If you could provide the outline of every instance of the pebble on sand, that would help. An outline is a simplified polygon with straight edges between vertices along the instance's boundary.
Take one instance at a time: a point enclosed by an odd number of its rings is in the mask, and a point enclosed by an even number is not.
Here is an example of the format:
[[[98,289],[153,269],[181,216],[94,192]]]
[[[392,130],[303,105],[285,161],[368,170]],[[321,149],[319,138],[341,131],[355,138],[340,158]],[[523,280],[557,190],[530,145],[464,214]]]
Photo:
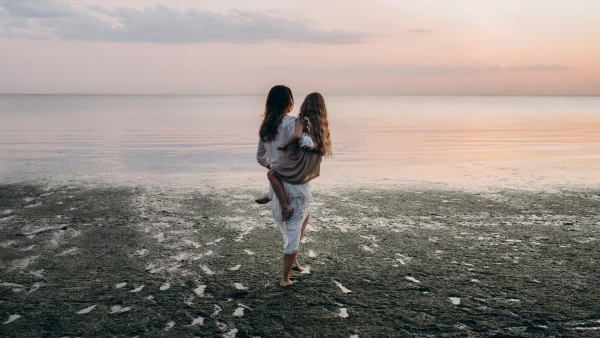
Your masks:
[[[449,297],[450,302],[455,305],[460,305],[461,301],[461,299],[457,297]]]
[[[347,308],[340,308],[340,312],[338,316],[342,318],[348,318],[349,316],[348,311],[347,313]]]

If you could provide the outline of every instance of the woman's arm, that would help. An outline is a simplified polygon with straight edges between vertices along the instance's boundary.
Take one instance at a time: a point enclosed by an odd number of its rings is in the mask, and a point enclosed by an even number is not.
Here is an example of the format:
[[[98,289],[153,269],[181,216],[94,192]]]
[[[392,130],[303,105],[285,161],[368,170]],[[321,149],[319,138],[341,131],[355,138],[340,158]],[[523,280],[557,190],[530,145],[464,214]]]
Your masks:
[[[257,149],[256,158],[258,163],[262,166],[268,169],[270,169],[270,163],[268,158],[268,154],[264,146],[263,141],[259,140]]]
[[[288,140],[277,148],[279,150],[284,150],[290,145],[299,140],[302,136],[303,129],[304,127],[300,119],[297,119],[296,122],[295,126],[295,130]]]

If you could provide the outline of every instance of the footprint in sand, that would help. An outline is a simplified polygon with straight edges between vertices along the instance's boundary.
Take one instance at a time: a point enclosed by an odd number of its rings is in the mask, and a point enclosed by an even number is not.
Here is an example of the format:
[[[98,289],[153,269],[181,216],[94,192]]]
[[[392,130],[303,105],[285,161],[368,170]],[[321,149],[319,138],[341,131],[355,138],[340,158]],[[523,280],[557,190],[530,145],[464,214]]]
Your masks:
[[[228,270],[234,271],[238,271],[241,267],[241,265],[237,265],[233,267]]]
[[[166,282],[168,283],[163,284],[159,289],[161,290],[159,291],[164,291],[169,289],[170,287],[170,283]]]
[[[460,305],[461,301],[461,299],[457,297],[449,297],[450,302],[455,305]]]
[[[128,284],[125,282],[121,283],[119,283],[115,285],[116,290],[117,289],[120,289],[126,286]]]
[[[340,313],[338,315],[339,317],[344,318],[348,318],[349,316],[348,311],[347,313],[347,308],[340,308]]]
[[[254,255],[255,253],[247,249],[244,249],[245,253],[247,253],[249,255]]]
[[[80,315],[91,313],[90,312],[95,309],[97,305],[93,305],[93,306],[88,307],[81,310],[76,313]]]
[[[300,273],[303,274],[311,274],[311,269],[310,271],[311,267],[308,265],[307,264],[304,268],[304,270]]]
[[[20,316],[22,315],[15,314],[14,315],[10,315],[7,321],[2,324],[8,324],[17,320],[22,317]]]
[[[309,257],[313,258],[317,257],[317,255],[315,251],[311,249],[310,251],[309,249]]]

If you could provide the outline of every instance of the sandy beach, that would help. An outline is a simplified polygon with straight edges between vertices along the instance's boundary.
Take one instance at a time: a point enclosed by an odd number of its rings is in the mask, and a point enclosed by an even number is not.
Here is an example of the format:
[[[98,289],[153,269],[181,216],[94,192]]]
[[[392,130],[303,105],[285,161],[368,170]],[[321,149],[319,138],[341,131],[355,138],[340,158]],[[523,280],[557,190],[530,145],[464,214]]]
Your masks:
[[[114,336],[121,337],[178,336],[273,337],[277,336],[362,337],[403,336],[596,336],[600,331],[598,230],[600,226],[600,190],[563,190],[555,192],[526,192],[511,190],[488,192],[420,188],[364,189],[340,189],[316,193],[307,237],[301,247],[300,260],[311,273],[293,275],[296,286],[283,289],[278,286],[281,258],[281,237],[272,220],[269,207],[250,203],[260,191],[225,190],[198,192],[163,188],[67,185],[63,186],[7,184],[0,186],[0,330],[2,336]]]

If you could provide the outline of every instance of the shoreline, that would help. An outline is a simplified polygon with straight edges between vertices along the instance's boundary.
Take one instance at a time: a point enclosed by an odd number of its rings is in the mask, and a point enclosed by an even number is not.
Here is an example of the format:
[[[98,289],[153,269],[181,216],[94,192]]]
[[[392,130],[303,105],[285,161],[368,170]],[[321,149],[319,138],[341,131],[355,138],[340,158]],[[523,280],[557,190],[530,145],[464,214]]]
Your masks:
[[[250,201],[260,190],[236,189],[152,188],[74,183],[70,185],[0,184],[0,302],[0,321],[5,334],[21,336],[109,335],[128,336],[197,335],[278,336],[284,330],[295,336],[305,336],[476,335],[592,335],[600,329],[597,281],[600,237],[600,188],[571,189],[554,192],[504,190],[481,192],[421,187],[380,189],[376,188],[316,189],[306,241],[300,246],[300,262],[310,267],[311,274],[293,274],[296,285],[286,290],[278,287],[281,259],[281,237],[272,219],[269,206],[258,206]],[[345,294],[339,284],[352,291]]]

